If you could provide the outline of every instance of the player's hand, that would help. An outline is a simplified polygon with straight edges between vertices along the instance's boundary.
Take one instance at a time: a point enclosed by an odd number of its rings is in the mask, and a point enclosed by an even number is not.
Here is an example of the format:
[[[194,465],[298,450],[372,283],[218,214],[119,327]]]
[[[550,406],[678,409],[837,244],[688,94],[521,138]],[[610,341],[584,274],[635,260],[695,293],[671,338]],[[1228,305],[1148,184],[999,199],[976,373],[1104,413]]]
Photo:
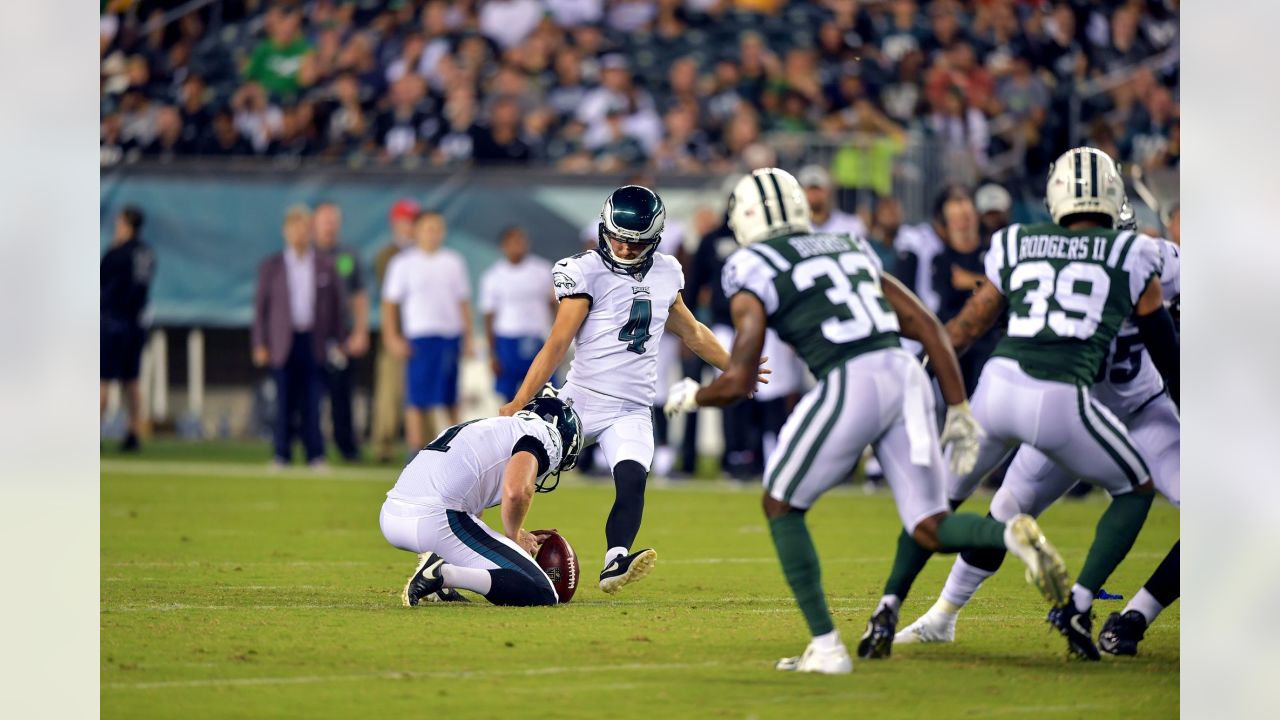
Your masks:
[[[557,529],[554,528],[550,529],[543,529],[531,531],[530,534],[534,536],[538,540],[540,544],[546,541],[547,538],[554,534],[558,533]]]
[[[973,416],[966,401],[962,403],[948,407],[944,424],[940,437],[940,441],[943,447],[951,446],[951,455],[949,465],[951,472],[957,476],[963,476],[971,472],[976,464],[980,441],[985,434]]]
[[[513,401],[502,406],[499,410],[499,416],[504,417],[508,417],[512,416],[524,406],[517,404]]]
[[[270,362],[270,356],[268,348],[265,346],[254,346],[252,353],[253,364],[258,367],[264,367]]]
[[[765,365],[769,359],[768,356],[762,356],[760,360],[757,380],[757,384],[768,384],[769,380],[767,376],[773,372],[773,371]],[[754,388],[748,397],[751,398],[755,396],[755,390]]]
[[[346,342],[346,352],[349,357],[361,357],[365,355],[369,348],[369,340],[367,332],[352,332]]]
[[[663,410],[668,417],[672,418],[681,413],[693,412],[697,410],[696,395],[701,385],[691,378],[686,377],[674,384],[668,391],[668,398]]]
[[[385,342],[388,351],[395,357],[401,359],[408,359],[412,354],[412,347],[403,337],[388,337]]]
[[[517,534],[516,543],[531,556],[536,556],[542,542],[534,535],[521,528]]]

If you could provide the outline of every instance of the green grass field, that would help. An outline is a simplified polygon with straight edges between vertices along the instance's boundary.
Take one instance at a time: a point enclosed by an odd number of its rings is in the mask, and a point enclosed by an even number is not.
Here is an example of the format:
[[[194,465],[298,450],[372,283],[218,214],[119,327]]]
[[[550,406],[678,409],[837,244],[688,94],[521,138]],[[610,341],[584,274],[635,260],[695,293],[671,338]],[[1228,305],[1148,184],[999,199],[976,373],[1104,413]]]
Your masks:
[[[327,476],[266,470],[265,464],[192,462],[172,448],[151,461],[104,458],[101,482],[101,716],[113,718],[292,717],[622,718],[925,717],[1174,717],[1179,703],[1178,606],[1171,608],[1149,632],[1140,657],[1087,665],[1065,659],[1065,642],[1044,624],[1045,607],[1012,558],[961,617],[956,645],[900,647],[889,661],[858,661],[849,677],[798,676],[772,670],[776,658],[801,652],[808,636],[779,570],[759,508],[759,492],[706,481],[650,489],[640,542],[658,548],[658,566],[650,577],[613,598],[593,587],[603,553],[603,523],[612,499],[612,486],[571,481],[535,500],[529,527],[556,526],[576,546],[584,567],[584,585],[570,604],[552,608],[495,608],[486,603],[402,608],[398,596],[415,558],[386,544],[378,530],[378,509],[396,469],[336,468]],[[838,489],[809,513],[824,566],[826,587],[843,637],[856,644],[891,563],[898,521],[891,497]],[[1177,511],[1159,500],[1136,547],[1107,588],[1130,597],[1157,564],[1179,532]],[[1075,571],[1080,566],[1104,501],[1098,498],[1053,507],[1042,524]],[[932,604],[950,566],[949,558],[933,560],[903,610],[904,625]],[[1098,602],[1096,625],[1122,602]]]

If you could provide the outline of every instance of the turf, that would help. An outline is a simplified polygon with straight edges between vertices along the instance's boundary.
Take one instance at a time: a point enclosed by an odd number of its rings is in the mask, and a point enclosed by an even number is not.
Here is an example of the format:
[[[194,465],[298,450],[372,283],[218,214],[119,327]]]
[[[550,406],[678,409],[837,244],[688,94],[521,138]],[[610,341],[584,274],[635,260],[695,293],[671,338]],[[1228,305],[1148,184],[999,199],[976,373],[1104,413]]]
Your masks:
[[[170,452],[162,462],[104,459],[102,478],[101,637],[101,716],[113,718],[294,717],[626,718],[921,717],[1076,717],[1086,713],[1128,718],[1177,716],[1179,693],[1177,604],[1149,632],[1140,657],[1088,665],[1065,660],[1065,642],[1043,623],[1045,608],[1011,559],[962,616],[956,645],[897,648],[891,660],[858,662],[849,677],[819,677],[777,673],[772,661],[802,651],[807,635],[780,573],[759,509],[758,491],[705,481],[650,489],[640,541],[658,548],[659,560],[653,575],[614,598],[600,593],[591,582],[603,556],[603,523],[612,498],[612,487],[573,480],[535,501],[529,527],[555,526],[575,544],[587,574],[573,602],[554,608],[506,609],[483,603],[403,609],[398,596],[414,557],[387,545],[378,530],[377,511],[395,470],[337,468],[321,478],[304,471],[269,472],[261,464],[191,463]],[[809,518],[824,565],[826,588],[844,638],[856,643],[890,566],[898,520],[891,497],[838,490],[822,499]],[[1159,500],[1133,552],[1106,587],[1127,596],[1138,588],[1178,535],[1178,515]],[[1075,570],[1080,566],[1103,500],[1062,503],[1045,514],[1042,525]],[[904,608],[904,624],[931,605],[950,565],[948,558],[935,558]],[[1098,602],[1099,623],[1120,602]]]

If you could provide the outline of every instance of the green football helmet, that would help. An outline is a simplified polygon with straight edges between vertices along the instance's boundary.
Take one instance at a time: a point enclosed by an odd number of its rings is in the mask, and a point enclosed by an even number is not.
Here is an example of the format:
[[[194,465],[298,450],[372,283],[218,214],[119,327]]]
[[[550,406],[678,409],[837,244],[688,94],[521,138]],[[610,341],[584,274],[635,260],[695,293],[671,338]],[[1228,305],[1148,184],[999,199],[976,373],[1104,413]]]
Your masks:
[[[652,256],[660,241],[665,222],[665,207],[660,197],[654,191],[641,186],[629,185],[616,189],[607,199],[601,213],[598,249],[605,263],[612,270],[620,274],[642,277],[652,265]],[[636,258],[624,259],[614,255],[609,239],[642,246]]]
[[[524,406],[520,412],[531,414],[555,428],[560,437],[562,450],[560,462],[553,471],[537,483],[537,492],[550,492],[558,486],[559,476],[562,471],[573,469],[576,465],[584,443],[580,419],[570,404],[556,397],[543,395],[536,397]]]

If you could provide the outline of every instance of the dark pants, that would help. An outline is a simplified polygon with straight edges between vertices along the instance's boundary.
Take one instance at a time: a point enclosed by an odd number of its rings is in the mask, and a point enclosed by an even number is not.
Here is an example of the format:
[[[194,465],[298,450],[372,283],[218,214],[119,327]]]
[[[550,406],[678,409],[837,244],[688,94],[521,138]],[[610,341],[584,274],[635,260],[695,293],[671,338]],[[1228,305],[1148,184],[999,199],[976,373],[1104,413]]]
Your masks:
[[[355,433],[352,409],[352,381],[353,369],[350,360],[343,368],[326,367],[326,374],[333,431],[333,440],[343,457],[348,460],[356,460],[359,456],[359,448]]]
[[[275,456],[277,460],[287,463],[292,459],[292,442],[296,431],[301,438],[308,462],[324,458],[324,443],[320,428],[319,412],[322,389],[321,369],[315,360],[311,332],[294,333],[291,349],[285,364],[273,370],[277,396],[277,408],[274,435]]]

